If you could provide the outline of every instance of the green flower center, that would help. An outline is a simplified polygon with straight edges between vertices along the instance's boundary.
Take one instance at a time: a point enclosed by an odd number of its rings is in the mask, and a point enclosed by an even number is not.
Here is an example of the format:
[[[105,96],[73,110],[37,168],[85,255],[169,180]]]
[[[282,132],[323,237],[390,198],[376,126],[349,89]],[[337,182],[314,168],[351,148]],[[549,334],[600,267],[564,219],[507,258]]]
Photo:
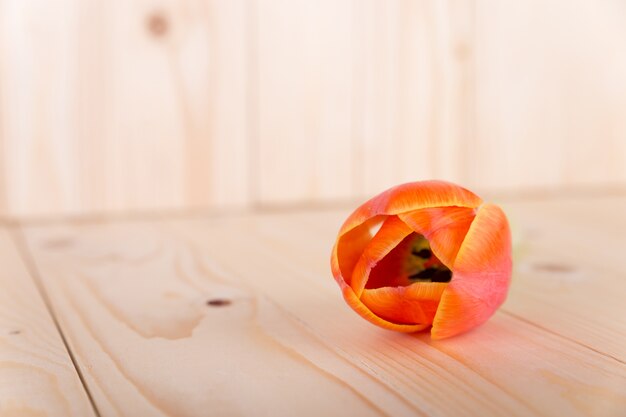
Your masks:
[[[446,283],[451,281],[452,271],[440,261],[432,251],[429,242],[423,235],[416,233],[411,233],[383,258],[378,263],[371,271],[370,276],[365,288],[369,289],[387,287],[407,286],[417,282],[433,282]]]
[[[409,247],[411,248],[410,253],[405,259],[404,270],[408,279],[413,282],[450,282],[453,273],[433,254],[427,239],[422,234],[413,233],[406,238],[410,240]]]

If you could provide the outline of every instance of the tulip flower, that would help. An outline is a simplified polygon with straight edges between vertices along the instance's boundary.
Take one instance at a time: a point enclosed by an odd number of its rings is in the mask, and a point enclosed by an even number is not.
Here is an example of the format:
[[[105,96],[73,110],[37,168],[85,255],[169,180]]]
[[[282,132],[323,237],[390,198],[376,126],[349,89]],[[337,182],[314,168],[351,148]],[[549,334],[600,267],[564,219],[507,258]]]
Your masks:
[[[374,197],[356,209],[342,225],[332,251],[331,266],[333,274],[342,291],[345,301],[362,317],[383,328],[404,332],[416,332],[431,327],[431,338],[441,339],[467,331],[485,322],[505,300],[511,278],[511,234],[506,216],[498,206],[483,202],[477,195],[457,185],[441,181],[421,181],[396,186]]]

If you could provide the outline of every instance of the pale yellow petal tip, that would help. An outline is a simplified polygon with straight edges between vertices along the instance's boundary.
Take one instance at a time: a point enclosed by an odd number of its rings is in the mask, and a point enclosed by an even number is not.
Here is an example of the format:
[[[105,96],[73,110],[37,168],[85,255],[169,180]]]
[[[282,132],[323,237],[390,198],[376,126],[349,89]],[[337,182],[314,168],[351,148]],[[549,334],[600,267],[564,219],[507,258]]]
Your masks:
[[[437,326],[433,326],[431,329],[430,336],[432,340],[440,340],[452,337],[458,334],[456,333],[443,331]]]

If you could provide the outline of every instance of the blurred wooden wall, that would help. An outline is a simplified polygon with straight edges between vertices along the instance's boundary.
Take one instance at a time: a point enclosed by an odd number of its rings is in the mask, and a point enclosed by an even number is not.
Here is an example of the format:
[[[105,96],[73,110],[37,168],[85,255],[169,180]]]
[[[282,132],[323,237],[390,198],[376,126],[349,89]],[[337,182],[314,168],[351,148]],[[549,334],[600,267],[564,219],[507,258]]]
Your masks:
[[[437,177],[484,189],[626,184],[626,1],[432,1],[320,0],[0,0],[0,214],[6,216],[39,216],[109,212],[276,205],[336,200],[369,195],[398,182]]]

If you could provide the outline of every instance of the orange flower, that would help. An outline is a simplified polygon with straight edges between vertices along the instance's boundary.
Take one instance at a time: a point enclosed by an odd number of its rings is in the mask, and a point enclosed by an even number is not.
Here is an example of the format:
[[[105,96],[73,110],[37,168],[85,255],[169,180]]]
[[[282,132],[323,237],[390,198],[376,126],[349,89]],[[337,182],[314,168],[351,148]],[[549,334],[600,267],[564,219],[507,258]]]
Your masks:
[[[346,301],[356,312],[369,321],[384,328],[405,332],[419,331],[432,325],[431,338],[439,339],[459,334],[485,322],[505,300],[510,281],[512,267],[511,254],[511,236],[506,216],[498,206],[483,202],[477,195],[457,185],[441,181],[423,181],[396,186],[374,197],[355,210],[344,223],[339,232],[331,255],[331,268]]]

